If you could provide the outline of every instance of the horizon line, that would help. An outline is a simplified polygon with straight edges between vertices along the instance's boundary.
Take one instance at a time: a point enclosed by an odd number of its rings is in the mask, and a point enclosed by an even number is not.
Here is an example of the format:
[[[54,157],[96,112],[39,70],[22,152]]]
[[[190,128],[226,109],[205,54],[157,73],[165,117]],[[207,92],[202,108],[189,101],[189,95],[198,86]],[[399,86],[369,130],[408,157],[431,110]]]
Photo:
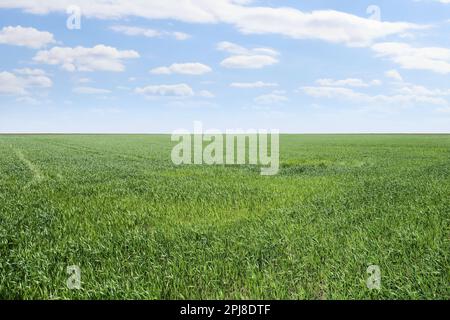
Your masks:
[[[172,135],[172,132],[0,132],[0,135]],[[279,132],[280,135],[450,135],[450,132]],[[197,133],[189,132],[189,134],[199,134]],[[222,132],[219,134],[227,134],[226,132]],[[240,134],[246,134],[245,132],[243,133],[237,133]]]

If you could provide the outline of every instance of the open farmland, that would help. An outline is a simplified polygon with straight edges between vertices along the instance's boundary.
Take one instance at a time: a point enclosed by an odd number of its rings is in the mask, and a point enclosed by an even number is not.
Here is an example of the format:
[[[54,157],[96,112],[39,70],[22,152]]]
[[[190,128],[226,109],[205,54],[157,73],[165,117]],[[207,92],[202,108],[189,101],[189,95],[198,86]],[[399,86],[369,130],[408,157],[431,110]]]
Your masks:
[[[277,176],[261,176],[259,168],[250,165],[240,166],[172,165],[170,155],[173,144],[169,135],[1,135],[0,140],[0,298],[13,299],[49,298],[54,299],[74,298],[201,299],[223,298],[244,299],[332,299],[361,298],[450,299],[450,135],[281,135],[280,140],[280,170]],[[66,267],[77,264],[81,271],[81,290],[70,290],[66,285]],[[368,265],[379,265],[381,272],[381,290],[369,290],[366,286]]]

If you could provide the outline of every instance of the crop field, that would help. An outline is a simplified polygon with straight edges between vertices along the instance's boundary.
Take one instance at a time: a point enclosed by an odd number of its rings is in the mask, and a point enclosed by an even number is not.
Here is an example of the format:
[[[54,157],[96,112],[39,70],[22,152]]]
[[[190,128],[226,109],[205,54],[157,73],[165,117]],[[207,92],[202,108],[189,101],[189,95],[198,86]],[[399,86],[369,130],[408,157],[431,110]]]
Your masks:
[[[281,135],[280,140],[280,172],[274,176],[261,176],[258,167],[250,165],[239,166],[173,165],[170,154],[174,144],[168,135],[0,135],[0,299],[354,299],[450,299],[450,135]],[[380,266],[382,287],[370,291],[366,284],[370,264]],[[81,289],[69,289],[67,266],[78,265],[81,272]]]

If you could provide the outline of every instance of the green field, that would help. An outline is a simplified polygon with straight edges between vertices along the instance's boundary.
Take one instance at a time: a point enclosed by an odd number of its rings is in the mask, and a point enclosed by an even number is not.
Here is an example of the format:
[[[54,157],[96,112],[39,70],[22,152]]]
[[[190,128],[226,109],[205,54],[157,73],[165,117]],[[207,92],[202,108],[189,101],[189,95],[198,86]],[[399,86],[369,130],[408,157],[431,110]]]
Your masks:
[[[276,176],[261,176],[259,168],[252,166],[214,166],[196,165],[174,166],[169,158],[173,144],[169,135],[4,135],[0,137],[0,299],[82,299],[86,298],[101,299],[119,298],[132,299],[262,299],[450,299],[450,135],[281,135],[280,173]],[[380,290],[369,290],[366,286],[368,265],[380,265],[382,278]],[[80,265],[82,286],[79,290],[68,290],[66,267],[70,265]]]

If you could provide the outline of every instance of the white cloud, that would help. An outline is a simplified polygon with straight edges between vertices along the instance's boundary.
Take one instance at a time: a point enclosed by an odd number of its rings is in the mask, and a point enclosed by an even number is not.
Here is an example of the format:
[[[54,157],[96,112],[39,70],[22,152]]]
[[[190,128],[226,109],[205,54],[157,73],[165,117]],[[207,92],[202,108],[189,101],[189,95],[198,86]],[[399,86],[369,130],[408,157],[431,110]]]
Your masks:
[[[28,96],[21,96],[16,99],[16,102],[19,102],[25,104],[37,105],[40,104],[40,101],[32,97]]]
[[[197,95],[200,97],[207,98],[214,98],[215,96],[214,94],[207,90],[202,90],[200,91],[199,91]]]
[[[15,69],[14,72],[19,75],[23,76],[22,80],[26,87],[36,87],[47,88],[52,87],[53,83],[52,81],[44,70],[40,69],[22,68],[24,69]]]
[[[34,28],[25,27],[19,26],[13,27],[14,26],[3,27],[0,31],[0,44],[6,44],[10,45],[23,46],[36,49],[43,47],[47,45],[55,42],[53,34],[45,31],[40,31]]]
[[[177,74],[196,75],[200,75],[211,72],[213,70],[209,66],[199,63],[175,63],[168,67],[160,67],[149,70],[153,74],[164,74],[168,75],[173,73]]]
[[[223,60],[221,63],[222,66],[227,68],[248,69],[258,69],[263,67],[272,65],[278,63],[278,61],[275,57],[279,55],[277,51],[271,48],[260,48],[248,49],[233,43],[227,42],[220,42],[217,46],[218,50],[227,52],[233,54],[233,55]]]
[[[210,100],[190,99],[171,99],[167,101],[166,106],[169,107],[174,108],[195,109],[216,109],[219,105],[216,103]]]
[[[0,72],[0,94],[13,95],[26,95],[30,94],[28,89],[35,88],[48,88],[53,85],[52,81],[43,70],[39,69],[33,69],[26,68],[22,69],[18,69],[14,70],[14,73],[5,71]]]
[[[89,110],[90,112],[101,115],[112,114],[118,114],[123,112],[123,110],[121,108],[112,106],[114,107],[95,107]]]
[[[379,43],[372,46],[372,50],[376,52],[379,57],[386,57],[398,64],[405,69],[426,70],[442,74],[446,74],[450,73],[450,49],[438,47],[427,47],[417,48],[405,43],[391,42],[384,43]]]
[[[378,21],[373,19],[363,18],[350,14],[333,10],[320,10],[309,12],[305,12],[291,8],[276,8],[260,7],[237,10],[238,12],[229,19],[242,33],[249,34],[278,34],[297,39],[317,39],[332,43],[341,43],[351,46],[367,46],[379,39],[392,35],[399,35],[411,30],[425,28],[414,24],[399,22],[388,22]]]
[[[31,87],[35,87],[48,88],[52,87],[53,84],[51,79],[49,77],[45,76],[30,76],[25,79],[26,85],[26,86]]]
[[[190,38],[190,35],[182,32],[174,31],[176,32],[166,31],[162,31],[149,28],[145,28],[132,26],[119,25],[115,25],[110,27],[110,29],[116,32],[124,34],[130,36],[142,36],[150,38],[163,37],[167,36],[172,37],[177,40],[185,40]]]
[[[222,66],[227,68],[246,69],[258,69],[263,67],[272,65],[278,63],[278,60],[272,57],[268,56],[257,55],[249,56],[244,55],[240,56],[232,56],[222,61],[221,64]]]
[[[403,79],[401,75],[397,70],[393,69],[385,72],[385,76],[392,79],[399,81],[403,81]]]
[[[250,4],[256,1],[254,0],[232,0],[230,1],[237,4],[246,5]]]
[[[409,83],[402,83],[401,86],[395,89],[395,92],[402,94],[411,95],[416,95],[434,97],[439,97],[450,96],[450,89],[445,90],[437,89],[430,89],[423,86],[413,84]]]
[[[175,39],[180,40],[186,40],[192,37],[188,34],[183,32],[172,32],[170,33]]]
[[[382,85],[382,81],[377,79],[373,79],[375,80],[371,80],[369,83],[369,86],[377,86]]]
[[[279,52],[271,48],[265,47],[259,47],[251,49],[246,48],[231,42],[223,41],[224,42],[219,42],[216,47],[218,51],[224,51],[232,54],[239,55],[266,55],[275,56],[279,55]]]
[[[363,80],[355,78],[350,78],[341,80],[325,79],[319,79],[315,82],[321,86],[330,86],[347,87],[345,86],[352,87],[363,87],[376,86],[381,85],[381,81],[379,80],[372,80],[369,82],[367,82]]]
[[[445,4],[450,4],[450,0],[432,0],[430,1],[439,2]],[[425,0],[413,0],[417,2],[423,2],[427,0]]]
[[[22,68],[20,69],[15,69],[14,72],[18,74],[30,76],[45,76],[46,74],[46,72],[44,70],[40,69]]]
[[[254,82],[235,82],[230,84],[230,87],[247,89],[254,88],[274,87],[276,87],[279,85],[276,83],[268,83],[261,81],[258,81]]]
[[[330,98],[341,97],[346,99],[355,100],[364,100],[365,95],[356,92],[351,89],[347,88],[337,87],[326,87],[316,86],[318,87],[310,86],[306,86],[300,88],[303,92],[310,96],[317,98]]]
[[[403,88],[399,90],[396,90],[395,94],[389,95],[371,95],[354,91],[352,89],[340,87],[311,87],[301,87],[300,90],[309,96],[316,98],[338,99],[366,105],[368,104],[377,106],[388,105],[395,107],[400,106],[407,106],[420,104],[421,105],[448,105],[448,101],[442,97],[438,97],[429,93],[432,91],[418,91],[417,88]]]
[[[124,71],[125,67],[123,63],[124,58],[125,59],[139,58],[139,54],[133,50],[119,50],[113,47],[102,45],[96,45],[95,47],[89,48],[79,46],[74,48],[70,47],[53,47],[52,49],[38,52],[33,59],[35,62],[53,65],[60,65],[64,70],[72,72],[75,71],[110,71],[117,72]]]
[[[216,50],[225,51],[234,54],[239,54],[237,55],[244,54],[248,54],[249,52],[249,50],[243,47],[233,43],[225,41],[221,42],[219,42],[216,47],[218,49]]]
[[[19,95],[26,94],[25,86],[23,82],[19,77],[12,73],[3,71],[4,72],[0,72],[0,94],[8,94]]]
[[[196,0],[185,1],[175,0],[158,0],[136,1],[131,3],[127,0],[104,1],[100,0],[78,0],[77,5],[81,7],[84,16],[105,19],[115,19],[133,16],[151,19],[171,19],[193,23],[226,23],[232,25],[244,34],[277,34],[297,39],[318,39],[334,43],[342,43],[353,46],[367,46],[375,41],[391,35],[399,35],[422,27],[412,23],[379,21],[333,10],[319,10],[308,12],[289,7],[250,6],[251,1],[241,0],[216,0],[212,1]],[[30,13],[41,14],[52,12],[65,12],[66,8],[74,2],[69,0],[1,0],[0,8],[20,8]]]
[[[111,26],[110,29],[116,32],[124,34],[130,36],[143,36],[151,38],[153,37],[157,37],[161,36],[161,32],[158,31],[154,29],[145,28],[129,26],[117,25],[113,26]]]
[[[269,94],[261,95],[255,98],[254,101],[259,104],[274,104],[281,103],[285,102],[289,100],[288,97],[285,96],[285,92],[280,90],[276,90]]]
[[[99,94],[108,94],[112,91],[105,89],[90,87],[77,87],[72,90],[74,93],[81,94],[94,94],[92,95]]]
[[[441,107],[436,109],[435,111],[439,113],[449,114],[450,116],[450,106],[446,106],[448,107]]]
[[[148,98],[166,97],[173,98],[188,98],[192,97],[209,98],[214,98],[215,96],[213,93],[207,90],[201,90],[196,92],[188,85],[183,83],[179,84],[165,85],[167,84],[159,85],[151,85],[143,87],[139,87],[135,89],[135,93],[141,94]]]
[[[144,87],[139,87],[135,89],[136,93],[144,95],[148,97],[156,97],[160,96],[177,97],[189,97],[194,96],[194,91],[189,85],[185,84],[176,84],[172,85],[151,85]]]
[[[83,83],[81,84],[85,83],[89,83],[93,81],[92,80],[88,78],[80,78],[76,81],[79,83]]]

